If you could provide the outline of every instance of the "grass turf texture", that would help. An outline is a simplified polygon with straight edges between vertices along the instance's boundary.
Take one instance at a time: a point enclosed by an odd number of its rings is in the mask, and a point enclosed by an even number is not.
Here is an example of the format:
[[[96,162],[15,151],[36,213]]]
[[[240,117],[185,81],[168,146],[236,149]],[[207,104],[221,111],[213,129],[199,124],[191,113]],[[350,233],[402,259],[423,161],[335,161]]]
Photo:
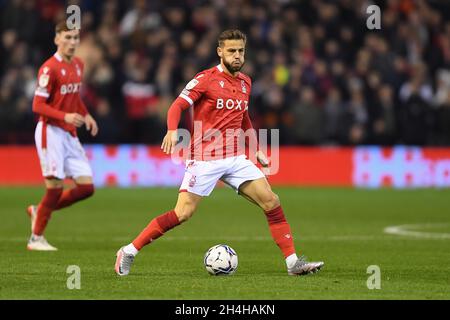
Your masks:
[[[202,202],[198,211],[191,220],[173,230],[147,247],[136,257],[130,276],[119,278],[114,272],[115,253],[120,246],[129,243],[147,224],[153,217],[174,207],[177,189],[99,189],[93,198],[54,214],[46,233],[48,241],[60,249],[56,252],[28,252],[25,248],[31,225],[24,211],[28,203],[37,203],[43,193],[43,188],[0,188],[1,205],[0,210],[0,246],[1,254],[0,299],[450,299],[450,239],[427,239],[384,234],[383,230],[386,226],[409,224],[442,223],[437,232],[450,234],[450,190],[380,190],[276,188],[291,226],[297,248],[312,260],[325,260],[325,267],[320,273],[303,277],[287,277],[284,260],[271,238],[265,217],[260,210],[227,188],[220,188]],[[208,247],[225,242],[238,252],[239,264],[236,274],[229,277],[216,277],[208,275],[203,266],[203,256]],[[69,276],[66,272],[68,265],[78,265],[81,270],[81,290],[68,290],[66,284]],[[369,290],[366,285],[369,275],[366,268],[371,265],[378,265],[381,270],[381,290]]]

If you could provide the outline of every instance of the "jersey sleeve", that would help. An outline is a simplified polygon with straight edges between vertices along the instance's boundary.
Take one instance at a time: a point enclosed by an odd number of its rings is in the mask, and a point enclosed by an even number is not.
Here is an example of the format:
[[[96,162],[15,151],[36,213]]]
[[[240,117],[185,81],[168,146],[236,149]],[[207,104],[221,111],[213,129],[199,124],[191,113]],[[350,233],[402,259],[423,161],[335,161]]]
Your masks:
[[[55,76],[50,67],[44,64],[40,69],[38,73],[38,82],[33,101],[33,112],[43,116],[60,120],[64,120],[65,113],[61,111],[54,108],[47,104],[47,100],[51,95],[55,85]]]
[[[38,78],[37,87],[35,91],[35,96],[37,96],[45,98],[49,98],[51,94],[54,87],[55,80],[55,76],[54,73],[50,67],[46,65],[43,65],[39,70],[38,74]]]
[[[179,97],[187,101],[191,107],[196,101],[201,98],[201,97],[206,91],[208,87],[209,74],[205,73],[199,73],[188,83],[182,91]]]
[[[182,112],[183,111],[189,108],[189,103],[184,99],[179,97],[178,96],[174,102],[173,102],[168,111],[167,118],[167,126],[168,130],[176,130],[178,127]]]

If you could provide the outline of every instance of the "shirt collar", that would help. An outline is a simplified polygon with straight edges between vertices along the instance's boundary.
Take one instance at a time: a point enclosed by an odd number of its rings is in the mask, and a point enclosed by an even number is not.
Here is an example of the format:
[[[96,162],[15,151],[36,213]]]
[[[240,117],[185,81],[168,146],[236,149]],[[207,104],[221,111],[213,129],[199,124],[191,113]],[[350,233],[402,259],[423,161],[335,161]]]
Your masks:
[[[60,62],[64,61],[63,60],[63,59],[59,53],[57,51],[54,55],[55,58]]]

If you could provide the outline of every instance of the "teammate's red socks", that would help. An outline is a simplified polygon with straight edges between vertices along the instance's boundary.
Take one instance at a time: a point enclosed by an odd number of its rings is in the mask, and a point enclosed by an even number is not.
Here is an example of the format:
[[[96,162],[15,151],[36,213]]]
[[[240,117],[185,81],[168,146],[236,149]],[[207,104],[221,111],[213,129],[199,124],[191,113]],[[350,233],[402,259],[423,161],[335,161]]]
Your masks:
[[[87,198],[93,195],[94,191],[94,185],[92,184],[77,184],[76,187],[64,191],[58,202],[56,207],[55,210],[58,210],[69,206],[76,202]]]
[[[63,191],[63,188],[50,188],[46,189],[46,193],[44,197],[40,203],[37,210],[37,215],[35,224],[33,232],[34,235],[42,235],[50,218],[53,211],[61,209],[71,205],[76,202],[84,199],[90,196],[94,193],[94,188],[93,184],[78,184],[77,187],[67,190]]]
[[[38,207],[36,220],[33,231],[33,235],[42,235],[49,220],[51,216],[52,211],[54,211],[63,192],[63,188],[48,188],[44,197]]]
[[[143,231],[139,235],[132,243],[137,250],[141,250],[144,246],[163,235],[166,232],[171,229],[180,224],[180,223],[176,214],[175,211],[172,210],[161,215],[153,219]]]
[[[278,246],[281,250],[285,258],[291,255],[296,253],[293,238],[291,232],[290,227],[285,218],[282,207],[278,205],[278,207],[269,211],[265,212],[269,225],[270,231],[274,240]]]

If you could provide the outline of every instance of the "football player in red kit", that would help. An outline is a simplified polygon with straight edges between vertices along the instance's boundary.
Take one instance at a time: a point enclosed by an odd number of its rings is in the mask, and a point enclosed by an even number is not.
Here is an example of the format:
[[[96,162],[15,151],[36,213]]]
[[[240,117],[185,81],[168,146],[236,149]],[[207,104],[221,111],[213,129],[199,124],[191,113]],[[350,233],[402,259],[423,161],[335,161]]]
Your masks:
[[[252,125],[248,112],[251,89],[251,79],[240,71],[244,63],[246,36],[240,30],[226,30],[219,35],[217,52],[220,59],[220,64],[212,68],[199,73],[188,84],[168,110],[168,130],[161,147],[167,155],[173,153],[177,138],[177,129],[182,111],[192,107],[194,115],[194,130],[191,140],[191,159],[187,160],[185,175],[179,191],[178,200],[174,209],[155,217],[141,233],[129,244],[120,248],[117,253],[115,268],[116,273],[121,276],[129,274],[130,269],[136,255],[143,247],[165,234],[169,230],[186,221],[192,216],[202,198],[210,194],[219,179],[233,188],[247,199],[256,204],[264,211],[273,238],[284,256],[288,275],[301,275],[316,272],[323,266],[323,262],[309,262],[302,256],[297,256],[291,231],[282,209],[279,198],[272,190],[263,172],[246,157],[242,148],[237,147],[235,135],[227,135],[228,130],[252,129]],[[268,164],[265,155],[258,149],[256,159],[264,166]],[[196,124],[201,124],[201,132],[196,132]],[[206,151],[216,150],[214,157]],[[223,144],[214,146],[217,140]],[[210,139],[213,134],[217,139]],[[256,139],[254,132],[252,139]]]
[[[32,233],[27,246],[28,250],[49,251],[58,250],[49,244],[44,237],[44,231],[51,216],[52,212],[69,206],[76,202],[89,197],[94,193],[94,189],[91,168],[82,146],[77,136],[76,128],[84,126],[94,137],[98,131],[97,123],[88,112],[80,97],[83,72],[83,63],[74,54],[80,42],[80,31],[76,29],[69,29],[65,21],[57,24],[55,28],[55,43],[58,51],[44,63],[39,70],[38,83],[33,102],[33,111],[39,115],[39,120],[35,132],[35,142],[47,191],[38,206],[31,205],[27,208],[27,212],[30,217]],[[71,178],[76,183],[74,188],[63,190],[65,178]]]

